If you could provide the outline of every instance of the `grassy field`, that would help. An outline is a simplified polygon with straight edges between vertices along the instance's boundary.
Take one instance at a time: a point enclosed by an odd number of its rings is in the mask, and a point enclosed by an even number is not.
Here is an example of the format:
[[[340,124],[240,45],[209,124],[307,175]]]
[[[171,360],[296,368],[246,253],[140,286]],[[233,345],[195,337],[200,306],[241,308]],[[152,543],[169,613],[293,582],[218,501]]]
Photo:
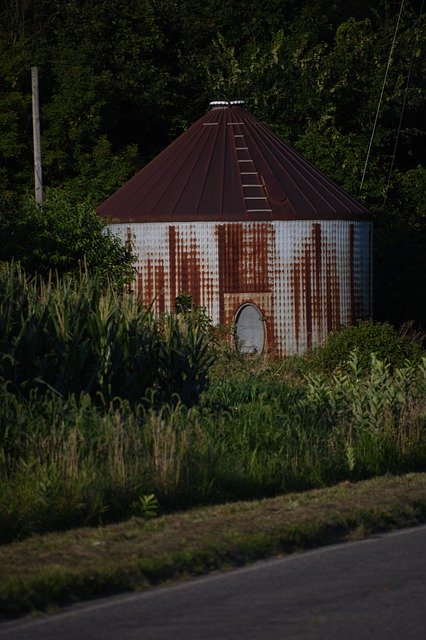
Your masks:
[[[422,470],[426,467],[425,408],[425,363],[409,364],[393,370],[374,359],[367,373],[357,371],[357,361],[354,357],[345,371],[333,375],[309,374],[288,382],[277,364],[265,370],[265,363],[244,364],[229,377],[216,376],[197,407],[188,408],[182,404],[150,408],[116,401],[112,407],[101,410],[88,395],[64,399],[56,394],[23,398],[9,391],[6,384],[0,388],[0,423],[3,433],[0,449],[0,540],[7,542],[35,533],[116,521],[138,513],[140,499],[145,495],[156,494],[162,513],[198,505],[272,496],[282,493],[322,487],[346,480],[352,481],[388,473],[395,474]]]
[[[138,590],[162,583],[197,575],[216,569],[226,569],[272,555],[290,553],[329,543],[363,538],[372,533],[415,524],[426,521],[426,474],[411,474],[401,477],[384,477],[353,484],[346,482],[334,487],[256,501],[236,503],[198,509],[150,520],[135,518],[123,523],[103,527],[77,529],[62,533],[47,534],[0,547],[0,616],[7,617],[48,610],[60,605],[128,590]]]

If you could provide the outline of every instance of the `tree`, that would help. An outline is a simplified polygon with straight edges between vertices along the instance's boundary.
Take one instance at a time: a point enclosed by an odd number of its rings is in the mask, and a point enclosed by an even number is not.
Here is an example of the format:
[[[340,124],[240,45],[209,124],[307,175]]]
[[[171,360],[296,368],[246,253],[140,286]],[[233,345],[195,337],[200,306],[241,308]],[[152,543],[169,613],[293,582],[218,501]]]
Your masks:
[[[0,247],[0,260],[7,261],[18,260],[27,272],[48,276],[50,272],[61,274],[71,273],[78,274],[83,268],[102,282],[107,280],[121,286],[132,281],[134,259],[129,246],[125,245],[105,226],[88,201],[74,202],[64,193],[59,190],[46,189],[44,203],[38,206],[31,197],[26,197],[21,204],[14,209],[3,207],[0,211],[0,233],[2,240]]]

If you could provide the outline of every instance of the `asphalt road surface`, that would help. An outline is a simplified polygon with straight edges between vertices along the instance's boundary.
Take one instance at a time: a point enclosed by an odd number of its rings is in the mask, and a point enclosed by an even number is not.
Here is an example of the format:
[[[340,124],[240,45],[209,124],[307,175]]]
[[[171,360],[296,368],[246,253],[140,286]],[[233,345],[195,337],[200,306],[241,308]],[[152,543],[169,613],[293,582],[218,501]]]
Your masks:
[[[20,620],[0,624],[0,640],[17,640],[327,640],[426,640],[426,525],[356,542],[326,547],[288,557],[259,562],[243,569],[215,574],[170,587],[157,588],[143,593],[122,595],[75,606],[57,614],[32,620]]]

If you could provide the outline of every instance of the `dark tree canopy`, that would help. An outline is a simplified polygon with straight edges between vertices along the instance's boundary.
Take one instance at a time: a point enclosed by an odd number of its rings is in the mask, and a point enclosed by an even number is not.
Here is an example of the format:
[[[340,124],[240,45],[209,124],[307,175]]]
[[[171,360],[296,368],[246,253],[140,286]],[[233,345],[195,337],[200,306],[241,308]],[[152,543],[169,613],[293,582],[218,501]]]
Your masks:
[[[405,0],[362,191],[360,184],[378,102],[401,4],[400,0],[298,0],[127,0],[3,0],[0,9],[0,192],[4,207],[22,208],[21,199],[33,190],[30,65],[40,66],[42,145],[44,181],[52,189],[67,190],[73,202],[100,203],[203,113],[212,99],[245,98],[251,111],[373,211],[375,215],[375,287],[376,317],[397,323],[409,318],[421,321],[425,317],[424,202],[425,173],[421,157],[424,102],[422,91],[422,51],[424,40],[420,0]],[[394,150],[403,104],[404,108],[395,156]]]

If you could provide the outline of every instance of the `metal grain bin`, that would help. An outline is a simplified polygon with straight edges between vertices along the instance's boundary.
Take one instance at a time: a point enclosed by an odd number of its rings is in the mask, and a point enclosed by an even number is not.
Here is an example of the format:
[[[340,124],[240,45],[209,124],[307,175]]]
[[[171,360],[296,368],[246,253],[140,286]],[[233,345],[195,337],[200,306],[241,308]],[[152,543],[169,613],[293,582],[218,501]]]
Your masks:
[[[191,293],[195,304],[205,306],[214,323],[234,324],[241,349],[246,352],[266,350],[280,355],[303,352],[322,341],[330,330],[372,316],[372,217],[368,210],[258,121],[238,103],[215,103],[212,109],[99,207],[98,214],[109,219],[111,228],[126,242],[130,242],[138,258],[136,291],[144,305],[153,302],[158,313],[171,310],[179,292]]]

